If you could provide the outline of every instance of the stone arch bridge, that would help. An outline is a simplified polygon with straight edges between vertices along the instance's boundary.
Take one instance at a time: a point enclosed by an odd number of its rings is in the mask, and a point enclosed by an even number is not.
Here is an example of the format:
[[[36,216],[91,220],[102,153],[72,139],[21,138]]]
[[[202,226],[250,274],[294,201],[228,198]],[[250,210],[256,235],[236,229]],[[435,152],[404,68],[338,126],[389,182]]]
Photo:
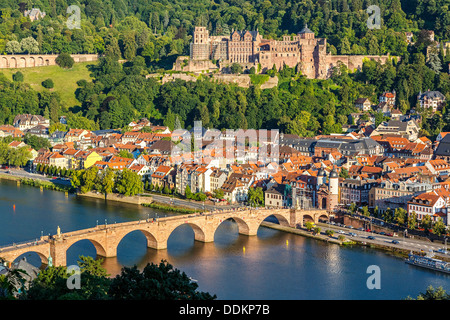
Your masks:
[[[8,69],[24,68],[46,66],[56,65],[56,59],[59,55],[49,54],[43,55],[0,55],[0,69],[10,68]],[[98,60],[98,54],[74,54],[71,55],[75,62],[83,62],[94,61]]]
[[[99,256],[106,257],[115,257],[117,253],[117,248],[122,239],[131,232],[138,230],[144,234],[147,240],[147,247],[155,249],[166,249],[169,236],[179,225],[189,224],[195,233],[195,240],[203,242],[213,242],[215,232],[221,223],[226,220],[233,219],[238,225],[239,233],[250,236],[256,235],[259,227],[263,220],[270,216],[276,217],[280,225],[294,227],[298,225],[303,225],[304,221],[312,221],[316,223],[321,219],[328,220],[330,214],[325,210],[270,209],[243,209],[185,215],[120,223],[108,225],[99,225],[93,228],[64,233],[60,233],[53,236],[43,236],[39,240],[8,246],[0,247],[0,257],[7,261],[12,262],[25,253],[34,252],[38,254],[43,264],[47,264],[49,255],[52,257],[53,265],[58,266],[66,265],[66,252],[75,243],[82,240],[89,240],[94,246]]]

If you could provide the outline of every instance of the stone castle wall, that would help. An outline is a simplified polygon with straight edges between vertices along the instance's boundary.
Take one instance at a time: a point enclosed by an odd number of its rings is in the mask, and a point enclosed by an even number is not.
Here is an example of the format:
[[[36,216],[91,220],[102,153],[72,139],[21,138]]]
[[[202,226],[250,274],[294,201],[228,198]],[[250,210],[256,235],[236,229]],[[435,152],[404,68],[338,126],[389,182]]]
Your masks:
[[[314,32],[306,27],[294,36],[287,35],[283,36],[282,40],[264,39],[258,31],[235,31],[228,37],[210,37],[208,31],[205,27],[195,27],[193,41],[191,45],[190,57],[182,64],[176,64],[173,69],[180,71],[200,72],[202,70],[211,70],[210,62],[215,56],[220,56],[220,66],[229,64],[238,63],[245,68],[261,66],[260,72],[265,73],[274,66],[279,70],[285,66],[298,69],[302,74],[311,79],[327,79],[331,74],[331,70],[340,62],[347,66],[352,72],[361,69],[364,59],[376,59],[384,63],[389,60],[391,56],[364,56],[342,55],[334,56],[327,54],[326,49],[327,40],[323,38],[315,38]],[[220,47],[220,55],[215,50]],[[220,71],[226,71],[221,66]]]
[[[6,55],[0,56],[0,69],[4,69],[9,68],[9,69],[24,68],[32,67],[47,66],[56,65],[56,59],[58,55],[51,54],[47,55]],[[76,63],[81,62],[97,61],[99,56],[96,54],[73,54],[72,57]]]

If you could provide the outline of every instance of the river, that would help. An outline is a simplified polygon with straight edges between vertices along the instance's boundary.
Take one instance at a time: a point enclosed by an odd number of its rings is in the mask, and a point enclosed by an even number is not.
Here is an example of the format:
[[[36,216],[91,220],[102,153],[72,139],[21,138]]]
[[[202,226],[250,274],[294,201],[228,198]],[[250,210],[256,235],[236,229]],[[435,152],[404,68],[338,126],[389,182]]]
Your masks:
[[[450,293],[450,276],[405,264],[402,259],[378,250],[356,246],[344,247],[260,226],[257,236],[250,237],[238,234],[237,226],[232,220],[223,222],[217,231],[213,243],[194,242],[194,231],[188,226],[180,226],[170,235],[167,250],[147,249],[145,237],[138,231],[129,234],[119,244],[117,257],[104,259],[103,265],[111,276],[118,274],[123,266],[137,265],[141,269],[149,262],[158,263],[164,259],[197,281],[201,290],[217,295],[219,300],[310,300],[400,300],[409,296],[415,297],[430,285],[436,287],[441,286]],[[29,186],[17,186],[15,182],[0,179],[0,246],[38,238],[42,235],[55,234],[58,226],[65,232],[92,227],[98,224],[121,222],[175,214],[149,208],[90,199],[82,199],[56,191],[44,190]],[[67,264],[76,264],[79,255],[96,256],[95,248],[88,240],[75,243],[67,252]],[[373,265],[380,267],[380,289],[368,289],[366,280],[372,275],[366,271]],[[28,261],[38,265],[37,253],[26,254]]]

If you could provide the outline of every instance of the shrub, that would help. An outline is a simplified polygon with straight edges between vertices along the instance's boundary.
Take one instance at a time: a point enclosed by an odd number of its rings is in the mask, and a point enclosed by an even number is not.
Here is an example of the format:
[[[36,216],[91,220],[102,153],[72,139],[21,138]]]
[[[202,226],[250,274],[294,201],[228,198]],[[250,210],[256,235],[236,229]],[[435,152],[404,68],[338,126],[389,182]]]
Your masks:
[[[42,82],[42,86],[45,88],[50,89],[54,87],[54,83],[52,79],[48,78],[50,79],[47,79]]]
[[[22,82],[24,81],[24,75],[19,71],[15,73],[12,76],[13,81]]]
[[[56,64],[62,68],[69,69],[73,67],[74,61],[70,54],[66,53],[62,53],[55,59]]]

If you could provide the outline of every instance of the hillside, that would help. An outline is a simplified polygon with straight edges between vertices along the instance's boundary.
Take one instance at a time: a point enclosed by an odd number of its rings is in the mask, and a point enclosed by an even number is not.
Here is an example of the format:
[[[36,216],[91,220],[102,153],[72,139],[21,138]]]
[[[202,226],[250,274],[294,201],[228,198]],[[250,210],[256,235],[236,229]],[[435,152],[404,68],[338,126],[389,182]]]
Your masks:
[[[51,78],[54,83],[54,88],[49,90],[58,93],[63,103],[69,108],[71,108],[80,104],[75,97],[75,91],[78,87],[76,83],[80,80],[84,80],[91,81],[90,72],[87,67],[93,64],[93,62],[82,62],[80,63],[75,63],[71,69],[63,69],[58,66],[52,66],[16,69],[1,69],[0,72],[6,76],[8,80],[12,81],[12,75],[19,71],[24,75],[24,83],[28,83],[35,90],[39,92],[46,90],[41,83],[45,80]]]

